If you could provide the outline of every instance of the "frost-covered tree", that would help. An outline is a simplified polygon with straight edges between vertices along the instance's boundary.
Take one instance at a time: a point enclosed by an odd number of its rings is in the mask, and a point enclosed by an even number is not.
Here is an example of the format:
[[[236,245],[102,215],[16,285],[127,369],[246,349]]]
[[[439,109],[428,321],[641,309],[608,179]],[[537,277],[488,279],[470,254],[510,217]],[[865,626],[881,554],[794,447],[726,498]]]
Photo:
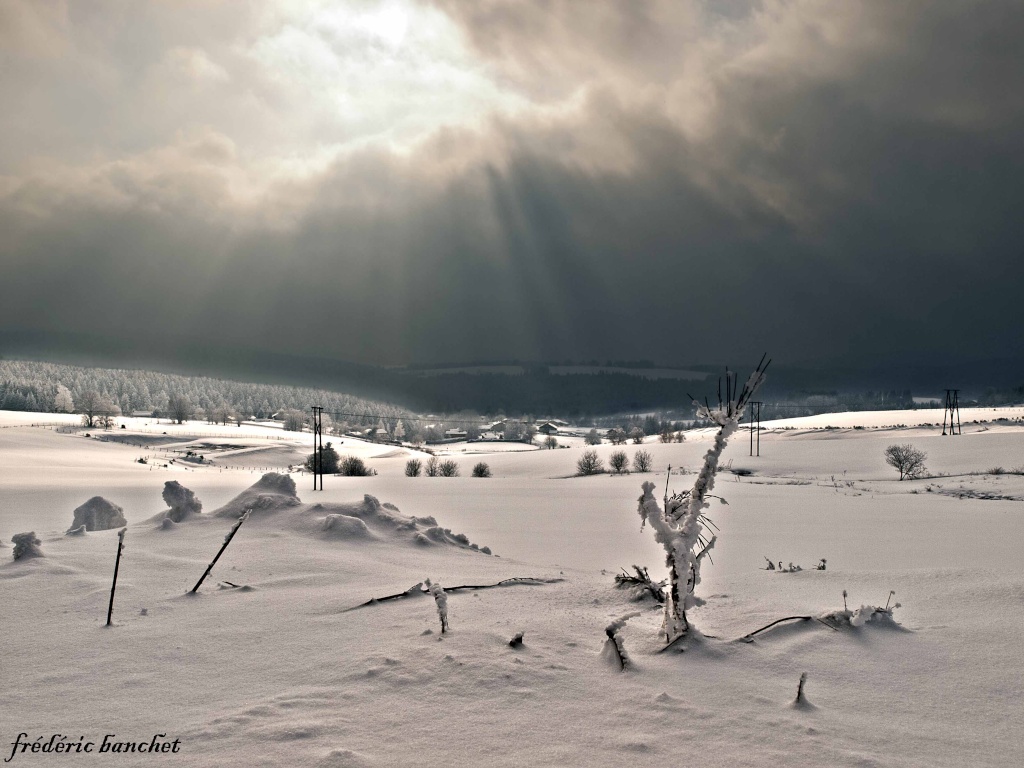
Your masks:
[[[84,426],[91,428],[97,426],[104,416],[113,415],[116,407],[109,397],[95,390],[87,390],[78,398],[77,409],[82,415],[82,422]],[[117,408],[116,412],[120,414],[121,409]]]
[[[709,420],[719,427],[711,447],[705,454],[703,464],[690,490],[669,497],[666,487],[664,506],[660,506],[654,496],[655,484],[643,482],[638,511],[643,523],[651,523],[656,539],[665,549],[669,578],[662,630],[670,644],[686,636],[691,628],[685,612],[699,604],[695,591],[701,580],[701,563],[716,542],[716,537],[704,538],[704,511],[708,506],[721,456],[731,436],[738,428],[740,419],[748,402],[763,382],[768,364],[764,358],[737,394],[735,374],[726,372],[726,399],[722,401],[720,387],[718,407],[696,402],[698,418]]]
[[[60,413],[70,413],[75,410],[73,398],[70,390],[62,384],[58,384],[54,398],[54,411]]]
[[[586,444],[591,445],[600,445],[602,441],[601,437],[598,433],[596,428],[592,428],[586,436],[585,440]]]

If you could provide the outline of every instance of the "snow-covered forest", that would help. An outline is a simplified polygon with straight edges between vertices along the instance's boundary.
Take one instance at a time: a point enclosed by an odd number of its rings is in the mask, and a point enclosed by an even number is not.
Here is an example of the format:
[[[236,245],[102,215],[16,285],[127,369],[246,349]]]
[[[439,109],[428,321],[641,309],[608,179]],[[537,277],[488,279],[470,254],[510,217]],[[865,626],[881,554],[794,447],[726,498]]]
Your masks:
[[[166,410],[171,397],[185,397],[200,413],[211,414],[219,410],[230,409],[244,416],[260,419],[286,409],[306,410],[313,404],[322,405],[328,413],[366,414],[368,421],[406,416],[407,412],[399,407],[346,394],[311,388],[237,382],[206,377],[191,377],[144,370],[96,368],[32,361],[0,360],[0,411],[72,412],[85,392],[95,391],[109,398],[125,414]]]

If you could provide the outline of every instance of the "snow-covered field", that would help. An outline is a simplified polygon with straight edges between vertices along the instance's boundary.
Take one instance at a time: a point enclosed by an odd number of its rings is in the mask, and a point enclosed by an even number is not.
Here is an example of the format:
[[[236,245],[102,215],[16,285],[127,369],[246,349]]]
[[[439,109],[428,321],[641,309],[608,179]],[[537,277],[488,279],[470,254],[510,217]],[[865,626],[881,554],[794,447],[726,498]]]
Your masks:
[[[690,616],[707,638],[683,653],[658,653],[661,613],[651,601],[636,603],[612,582],[620,567],[642,564],[661,579],[664,555],[635,512],[641,481],[648,480],[680,490],[691,484],[711,434],[692,434],[685,443],[597,447],[605,463],[614,450],[651,452],[655,474],[571,478],[583,446],[574,440],[568,449],[489,452],[486,443],[444,447],[462,468],[460,478],[405,478],[410,450],[331,438],[341,455],[358,455],[379,473],[367,478],[326,477],[324,491],[314,493],[309,475],[294,474],[296,504],[278,479],[233,502],[270,469],[279,472],[311,450],[311,437],[258,426],[226,427],[127,420],[125,430],[70,434],[30,424],[74,423],[76,416],[0,413],[0,582],[3,596],[0,734],[7,759],[20,732],[31,742],[61,734],[76,742],[177,740],[178,754],[63,754],[18,752],[10,765],[395,766],[571,765],[1017,766],[1024,746],[1024,647],[1024,470],[1024,408],[962,412],[963,436],[940,436],[942,410],[839,414],[765,424],[759,457],[750,457],[748,434],[738,432],[723,458],[749,475],[720,472],[711,516],[721,531],[698,593],[708,601]],[[128,524],[111,629],[104,626],[117,542],[116,529],[65,536],[75,508],[97,494],[122,507]],[[781,625],[744,644],[736,639],[779,618],[841,610],[846,589],[850,608],[899,600],[895,625],[833,630],[815,621]],[[422,595],[346,610],[372,598],[399,593],[429,577],[444,586],[492,584],[516,576],[539,581],[447,595],[450,630],[442,635],[433,599]],[[881,455],[891,443],[911,443],[927,452],[930,477],[900,483]],[[174,480],[196,492],[204,513],[175,524],[161,524],[164,482]],[[621,634],[633,665],[622,673],[601,656],[608,623],[638,609]],[[196,596],[186,596],[218,549],[242,507],[256,506]],[[12,561],[11,536],[35,530],[45,557]],[[762,570],[766,558],[805,567],[796,574]],[[803,671],[810,707],[791,707]],[[493,478],[469,477],[476,461],[488,462]],[[445,528],[493,551],[492,557],[470,548]],[[204,464],[182,460],[185,449],[204,454]],[[525,634],[521,647],[507,645],[517,631]],[[823,557],[828,570],[809,570]]]

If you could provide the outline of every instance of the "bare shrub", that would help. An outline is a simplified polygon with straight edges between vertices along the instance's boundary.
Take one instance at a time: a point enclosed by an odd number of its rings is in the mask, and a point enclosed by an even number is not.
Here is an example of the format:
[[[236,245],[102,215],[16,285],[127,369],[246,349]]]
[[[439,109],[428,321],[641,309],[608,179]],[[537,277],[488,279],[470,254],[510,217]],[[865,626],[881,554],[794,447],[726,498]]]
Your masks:
[[[633,471],[640,473],[650,472],[652,468],[652,457],[650,453],[644,450],[639,450],[634,454],[633,463]]]
[[[611,468],[616,474],[620,474],[628,469],[629,461],[627,454],[623,451],[617,451],[611,454],[609,461]]]
[[[473,467],[472,474],[473,477],[483,478],[487,478],[491,477],[491,472],[487,463],[483,462],[479,462]]]
[[[577,476],[584,476],[598,474],[604,472],[603,462],[595,450],[586,450],[577,462]]]
[[[439,474],[439,461],[436,456],[431,456],[426,463],[425,472],[427,477],[437,477]]]
[[[367,467],[361,458],[349,456],[343,459],[338,468],[338,474],[345,476],[371,476],[376,474],[375,471]]]
[[[459,475],[459,468],[457,463],[453,460],[445,460],[438,465],[438,474],[443,477],[455,477]]]
[[[919,478],[927,471],[924,462],[927,454],[910,444],[896,445],[895,444],[886,448],[884,453],[886,462],[900,473],[899,480]]]
[[[418,459],[411,459],[406,463],[405,470],[405,475],[408,477],[419,477],[422,469],[422,462]]]

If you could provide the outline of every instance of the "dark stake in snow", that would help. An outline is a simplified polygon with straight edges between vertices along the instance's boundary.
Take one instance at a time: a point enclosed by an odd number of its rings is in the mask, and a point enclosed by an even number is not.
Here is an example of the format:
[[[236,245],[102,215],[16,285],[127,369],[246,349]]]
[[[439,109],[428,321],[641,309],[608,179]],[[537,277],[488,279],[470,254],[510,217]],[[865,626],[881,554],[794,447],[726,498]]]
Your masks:
[[[223,553],[238,530],[248,517],[252,509],[246,509],[226,536],[223,544],[196,584],[190,592],[195,594],[203,582],[207,577],[220,557]]]
[[[798,685],[797,696],[796,694],[795,704],[802,705],[807,703],[804,694],[804,688],[807,678],[807,672],[802,672]]]
[[[508,643],[509,646],[515,648],[521,647],[523,645],[523,641],[524,633],[519,631]]]
[[[112,613],[117,580],[118,576],[120,559],[123,551],[123,541],[127,528],[122,528],[118,533],[118,544],[111,590],[106,623],[106,626],[112,626]]]

